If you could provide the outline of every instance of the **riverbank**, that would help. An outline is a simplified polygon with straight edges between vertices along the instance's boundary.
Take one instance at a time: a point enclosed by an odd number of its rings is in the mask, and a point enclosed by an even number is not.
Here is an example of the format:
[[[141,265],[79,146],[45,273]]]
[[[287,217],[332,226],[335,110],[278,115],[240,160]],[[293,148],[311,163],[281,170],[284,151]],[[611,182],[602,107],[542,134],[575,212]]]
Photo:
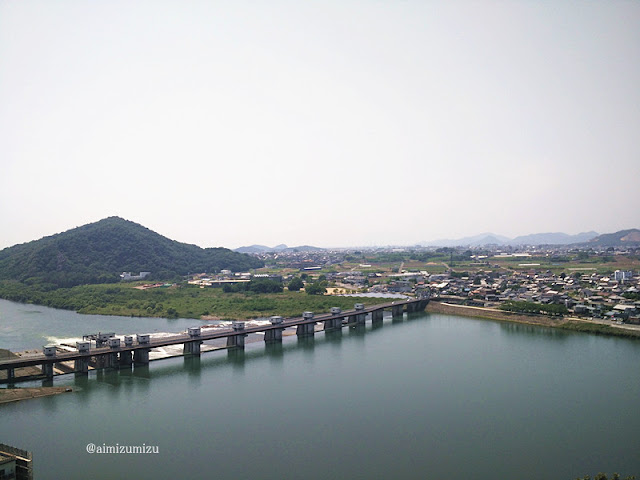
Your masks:
[[[542,326],[602,335],[620,336],[622,337],[640,339],[640,328],[628,325],[613,325],[602,322],[571,317],[554,317],[543,315],[533,315],[521,314],[490,308],[459,305],[444,303],[431,300],[424,311],[428,313],[438,313],[456,315],[493,320]]]
[[[37,387],[33,388],[4,388],[0,389],[0,404],[8,403],[17,401],[54,395],[70,392],[73,390],[69,387]]]

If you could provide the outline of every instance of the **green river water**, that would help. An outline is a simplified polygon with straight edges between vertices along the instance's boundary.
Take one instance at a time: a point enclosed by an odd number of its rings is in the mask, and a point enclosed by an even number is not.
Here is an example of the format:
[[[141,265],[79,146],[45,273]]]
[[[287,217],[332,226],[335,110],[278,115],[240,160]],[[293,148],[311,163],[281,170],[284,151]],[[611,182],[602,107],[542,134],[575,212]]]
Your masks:
[[[244,352],[222,350],[203,354],[200,358],[176,358],[156,361],[145,367],[89,373],[88,377],[59,376],[53,385],[70,385],[75,392],[0,406],[0,441],[34,452],[35,479],[128,478],[307,479],[571,479],[600,471],[640,475],[640,342],[438,314],[419,313],[394,321],[387,317],[380,327],[344,328],[341,333],[319,333],[309,339],[285,338],[282,345],[266,347],[262,341],[247,345]],[[2,301],[0,305],[0,348],[36,348],[44,337],[75,337],[101,329],[126,333],[180,330],[199,322],[188,320],[98,318]],[[87,454],[87,446],[152,446],[158,454]],[[22,329],[15,321],[24,317]]]

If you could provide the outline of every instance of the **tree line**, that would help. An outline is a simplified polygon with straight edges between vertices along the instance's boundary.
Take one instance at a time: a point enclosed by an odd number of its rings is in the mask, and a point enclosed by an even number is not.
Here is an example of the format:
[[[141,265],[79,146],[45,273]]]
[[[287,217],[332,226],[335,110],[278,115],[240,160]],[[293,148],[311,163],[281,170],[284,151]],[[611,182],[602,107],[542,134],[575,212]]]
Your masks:
[[[513,312],[529,314],[542,314],[556,316],[564,315],[570,312],[565,305],[553,304],[542,304],[534,302],[522,301],[507,301],[500,304],[500,309]]]

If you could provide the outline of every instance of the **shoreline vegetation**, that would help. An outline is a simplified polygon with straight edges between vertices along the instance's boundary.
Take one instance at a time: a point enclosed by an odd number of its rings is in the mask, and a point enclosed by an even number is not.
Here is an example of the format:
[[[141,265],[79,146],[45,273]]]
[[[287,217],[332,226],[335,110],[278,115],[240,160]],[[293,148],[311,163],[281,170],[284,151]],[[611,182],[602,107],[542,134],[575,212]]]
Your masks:
[[[174,286],[149,290],[135,289],[138,283],[81,285],[71,288],[46,291],[14,282],[0,282],[0,298],[21,303],[38,305],[74,311],[83,314],[111,315],[139,317],[190,318],[206,320],[246,320],[275,315],[286,317],[300,316],[303,311],[328,312],[331,307],[339,307],[345,310],[353,309],[354,304],[359,302],[371,305],[388,302],[390,298],[369,297],[358,299],[354,297],[321,295],[310,295],[303,291],[283,291],[275,293],[237,292],[226,292],[218,288],[201,288],[194,286]]]
[[[456,315],[475,318],[533,325],[594,334],[640,339],[640,329],[634,329],[622,326],[614,326],[578,318],[516,313],[496,309],[458,305],[431,300],[425,309],[426,313],[438,313]]]

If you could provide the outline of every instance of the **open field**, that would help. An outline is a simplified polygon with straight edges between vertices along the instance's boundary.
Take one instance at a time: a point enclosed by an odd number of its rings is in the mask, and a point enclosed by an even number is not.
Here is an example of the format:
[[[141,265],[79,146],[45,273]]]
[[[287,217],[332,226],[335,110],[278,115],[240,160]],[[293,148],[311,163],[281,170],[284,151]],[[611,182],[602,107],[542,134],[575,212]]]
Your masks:
[[[525,271],[533,269],[545,271],[549,270],[556,274],[564,272],[568,274],[576,272],[606,274],[619,270],[636,270],[640,269],[640,260],[634,256],[611,256],[603,257],[590,257],[583,260],[579,260],[572,258],[557,258],[542,256],[500,258],[494,257],[487,259],[490,266],[497,265],[505,269],[520,271]],[[526,264],[540,264],[534,266]]]

